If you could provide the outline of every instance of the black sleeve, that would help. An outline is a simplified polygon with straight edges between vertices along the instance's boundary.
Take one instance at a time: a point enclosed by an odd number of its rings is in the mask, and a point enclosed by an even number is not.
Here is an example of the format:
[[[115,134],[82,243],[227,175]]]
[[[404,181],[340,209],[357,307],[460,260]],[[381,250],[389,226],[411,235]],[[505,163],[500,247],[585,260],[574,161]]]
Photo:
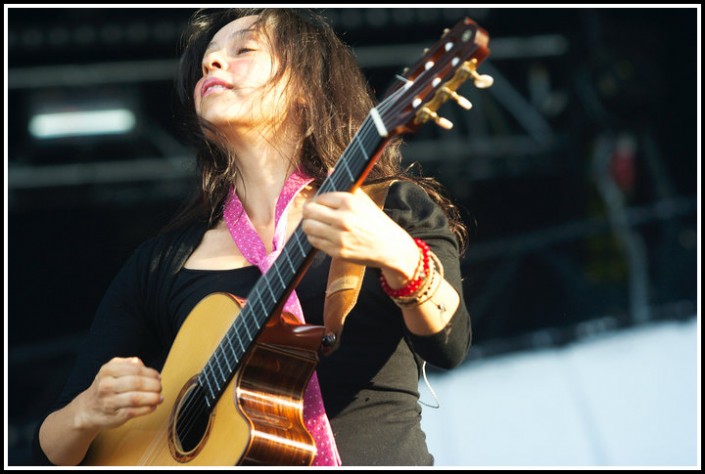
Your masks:
[[[126,262],[110,284],[99,305],[91,326],[80,347],[74,364],[61,393],[55,403],[42,417],[35,431],[32,448],[34,461],[39,465],[50,464],[39,445],[38,434],[39,427],[50,413],[64,407],[80,393],[90,386],[101,366],[115,356],[123,357],[139,356],[147,366],[159,364],[161,349],[160,341],[149,318],[145,314],[145,292],[144,283],[147,276],[147,264],[148,252],[143,244]]]
[[[204,222],[197,222],[191,225],[157,236],[142,243],[127,260],[110,284],[98,307],[91,326],[78,352],[75,362],[64,387],[55,404],[41,417],[39,426],[49,414],[65,406],[92,383],[100,367],[114,357],[140,357],[145,365],[161,371],[177,329],[169,317],[166,305],[170,287],[174,282],[176,274],[202,237],[206,227]],[[32,451],[36,463],[41,465],[49,462],[39,446],[37,427],[33,441]]]
[[[463,362],[471,345],[471,322],[463,293],[458,244],[449,226],[448,219],[438,204],[419,186],[413,183],[401,181],[391,185],[385,204],[385,212],[415,238],[423,239],[437,256],[443,265],[445,278],[460,294],[460,305],[444,329],[437,334],[426,336],[419,336],[408,332],[408,339],[416,354],[431,364],[440,368],[452,368]]]

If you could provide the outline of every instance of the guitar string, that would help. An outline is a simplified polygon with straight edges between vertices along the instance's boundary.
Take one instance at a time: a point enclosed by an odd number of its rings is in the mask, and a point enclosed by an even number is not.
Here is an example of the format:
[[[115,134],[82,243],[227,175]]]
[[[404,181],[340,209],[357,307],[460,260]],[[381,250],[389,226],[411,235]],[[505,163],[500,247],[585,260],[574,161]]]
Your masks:
[[[371,123],[369,120],[370,116],[368,115],[362,125],[359,133],[353,137],[359,141],[360,141],[359,136],[363,135],[362,143],[358,143],[364,156],[363,166],[365,162],[369,161],[369,157],[366,152],[364,147],[365,143],[369,144],[369,140],[366,140],[365,137],[371,137],[375,140],[377,140],[377,136],[373,134],[368,135],[368,133],[372,127]],[[396,96],[401,95],[409,88],[408,86],[414,82],[400,76],[400,78],[407,83],[407,87],[402,87],[397,90],[384,101],[378,105],[378,111],[383,113],[382,115],[393,108],[393,104],[388,104],[385,102],[392,101]],[[257,293],[249,299],[260,300],[260,304],[266,309],[263,301],[265,297],[261,294],[262,290],[262,286],[267,286],[272,300],[267,302],[270,304],[276,303],[276,299],[273,294],[270,286],[265,277],[264,281],[264,285],[255,287],[255,291],[252,293]],[[182,431],[189,432],[193,427],[194,420],[195,420],[204,413],[194,413],[189,419],[189,415],[180,418],[179,422],[182,424]],[[336,176],[345,176],[341,173],[331,175],[331,180],[325,180],[322,186],[317,193],[327,192],[331,190],[341,189],[340,185],[335,186],[335,180]],[[220,353],[223,352],[223,355],[226,359],[226,363],[228,366],[227,352],[222,351],[223,343],[222,343],[217,347],[215,357],[210,359],[206,364],[207,367],[212,365],[212,360],[214,360],[217,365],[222,377],[223,375],[220,359],[221,358]],[[299,232],[295,232],[293,236],[294,240],[301,250],[304,257],[310,252],[310,246],[307,239],[304,239],[304,242],[309,249],[305,249],[304,246],[300,240],[303,234]],[[250,336],[251,336],[248,325],[248,316],[251,312],[244,311],[243,307],[243,314],[240,315],[235,322],[236,324],[241,321]],[[193,412],[194,409],[190,401],[182,408],[181,412]],[[168,426],[165,426],[161,438],[168,437]],[[231,348],[233,348],[229,338],[230,331],[226,332],[226,337]],[[232,369],[228,368],[229,372],[231,372],[230,377],[224,378],[224,383],[230,379],[234,373],[232,373]],[[347,171],[354,183],[355,179],[350,172],[349,167],[348,167]],[[225,387],[221,387],[216,395],[222,394]],[[254,320],[255,328],[255,332],[260,331],[257,327],[258,322]],[[183,428],[183,423],[182,419],[186,419],[187,426]],[[326,185],[328,183],[332,183],[332,189],[328,189]],[[354,163],[355,159],[355,154],[349,161]],[[207,378],[208,376],[204,369],[203,375]],[[244,350],[241,339],[240,341],[240,347]],[[347,167],[347,162],[343,160],[343,165]],[[202,412],[203,404],[198,409]],[[155,439],[153,443],[154,445],[159,440]],[[214,373],[213,367],[210,367],[212,373]],[[165,425],[168,425],[168,420],[165,420]],[[275,267],[275,271],[279,272],[279,269]],[[239,363],[236,359],[235,364]],[[280,280],[282,275],[278,274],[280,278]],[[201,375],[199,375],[199,380],[201,379]],[[193,397],[189,400],[192,400],[196,397]],[[203,389],[203,387],[199,385],[199,387]]]
[[[228,371],[232,373],[230,373],[229,377],[225,377],[222,371],[222,367],[220,361],[220,356],[219,352],[222,352],[222,342],[216,349],[215,359],[211,358],[206,364],[202,373],[198,376],[199,383],[205,376],[205,380],[211,390],[213,398],[215,402],[215,396],[221,394],[225,387],[222,387],[216,391],[218,393],[214,393],[209,383],[208,378],[207,369],[210,368],[212,373],[214,372],[213,370],[211,361],[214,359],[223,378],[223,382],[226,382],[233,374],[232,368],[230,368],[228,363],[227,352],[224,354],[226,365],[228,365]],[[241,319],[243,322],[243,324],[249,335],[251,339],[252,338],[249,332],[247,324],[248,323],[247,318],[247,311],[242,316],[244,318],[238,318],[236,321],[238,324]],[[384,102],[378,106],[380,110],[384,110],[389,109]],[[396,91],[392,96],[399,94],[409,87],[405,88],[401,88]],[[230,340],[229,332],[226,332],[227,341],[232,349],[232,344]],[[268,289],[269,289],[273,299],[276,299],[271,291],[271,288],[267,282],[265,277],[264,281],[267,285]],[[238,332],[235,333],[238,335],[238,339],[240,343],[241,349],[245,350],[239,337]],[[188,411],[193,411],[191,406],[187,406],[183,408]],[[401,79],[409,84],[409,82],[413,83],[413,81],[408,81],[407,79],[402,77]],[[189,421],[187,430],[190,430],[192,423]],[[198,384],[198,388],[204,389],[203,388],[202,382]],[[359,134],[357,134],[353,137],[359,140]],[[238,360],[236,355],[236,360],[234,362],[237,367]],[[360,130],[364,133],[365,131],[364,127]],[[294,240],[298,240],[298,235],[295,235],[296,239]],[[422,75],[426,72],[422,71],[420,75]],[[257,325],[257,321],[255,321],[255,328]],[[367,122],[370,116],[364,121]],[[369,160],[369,156],[366,156],[366,159]],[[363,147],[362,151],[366,154]],[[347,166],[346,162],[342,163]],[[347,173],[350,173],[349,168]],[[363,121],[363,127],[365,124]],[[277,270],[276,266],[274,270]],[[254,332],[256,332],[260,329],[256,329],[258,330]],[[303,253],[307,253],[306,251]],[[192,399],[195,397],[191,397]]]
[[[197,419],[203,415],[203,406],[200,402],[198,407],[194,407],[195,397],[191,397],[187,403],[179,411],[185,415],[178,418],[177,425],[177,431],[180,433],[187,433],[192,430]],[[168,441],[169,433],[169,417],[165,417],[164,421],[160,430],[160,435],[154,437],[151,444],[145,451],[140,461],[140,465],[145,465],[150,464],[154,461],[161,451],[160,447],[164,445],[164,440]],[[372,122],[368,121],[369,116],[363,122],[359,132],[353,138],[359,140],[360,135],[363,135],[362,144],[357,146],[369,145],[372,139],[377,140],[377,136],[369,133],[373,127]],[[256,331],[250,332],[248,325],[250,323],[248,316],[253,311],[246,311],[244,306],[240,315],[236,320],[234,324],[239,324],[239,320],[243,322],[239,325],[244,326],[250,336],[254,332],[258,332],[257,327],[258,323],[255,319],[254,323]],[[387,99],[377,106],[379,111],[385,111],[392,107],[386,104],[398,95],[401,95],[404,89],[400,88]],[[256,285],[254,289],[256,294],[248,300],[264,300],[264,296],[261,294],[263,285],[269,285],[265,274],[264,284],[258,286]],[[325,183],[333,182],[333,189],[340,189],[340,186],[334,184],[336,174],[332,174],[331,179],[324,182],[319,192],[326,192],[329,190]],[[215,359],[215,363],[218,364],[222,374],[222,368],[220,368],[220,361],[222,349],[222,341],[216,349]],[[300,240],[302,234],[296,230],[293,236],[296,244],[302,250],[305,248]],[[362,148],[362,154],[365,155],[364,162],[370,161],[364,148]],[[355,162],[357,156],[353,154],[349,161]],[[206,363],[206,367],[212,365],[211,359]],[[223,387],[217,391],[221,394],[226,387]],[[227,353],[223,353],[222,357],[225,357],[227,362]],[[234,373],[231,373],[227,380],[231,379]],[[274,296],[269,287],[272,300]],[[229,331],[226,331],[226,337],[229,337]],[[268,304],[273,304],[275,301],[269,301]],[[347,166],[347,162],[343,161],[343,165]],[[311,252],[309,248],[304,253]],[[234,363],[237,367],[238,360]],[[286,251],[286,244],[285,247],[282,252]],[[197,379],[201,380],[201,374]],[[308,243],[307,238],[304,242]],[[310,247],[309,243],[306,247]],[[354,163],[358,165],[361,163]],[[240,344],[242,347],[242,340]],[[264,306],[263,302],[260,303]],[[205,377],[208,377],[206,373]]]
[[[198,385],[199,388],[203,389],[201,380],[203,375],[205,378],[207,384],[208,382],[208,376],[206,372],[206,369],[210,368],[213,373],[212,362],[210,361],[214,360],[217,365],[222,377],[224,376],[220,362],[220,356],[219,352],[223,352],[222,351],[223,342],[220,343],[216,350],[215,358],[211,358],[206,364],[202,373],[199,375],[198,380],[200,382]],[[413,82],[403,77],[398,77],[405,82],[407,87],[401,87],[397,90],[381,103],[378,106],[378,111],[383,112],[393,109],[394,104],[386,104],[387,100],[393,102],[392,100],[396,95],[400,95],[408,89],[412,84],[413,86]],[[237,324],[242,319],[245,329],[251,338],[251,334],[249,331],[247,317],[248,311],[243,311],[242,318],[238,318],[235,322]],[[363,123],[360,131],[363,135],[368,131],[370,127],[369,122],[369,114]],[[228,365],[228,371],[231,372],[228,377],[223,377],[225,382],[231,378],[234,374],[229,366],[227,357],[227,353],[223,353],[223,357],[225,357],[226,364]],[[298,245],[303,249],[300,242],[298,242],[300,235],[298,232],[295,232],[293,240],[296,240]],[[271,291],[271,288],[267,282],[266,274],[263,280],[267,286],[273,299],[277,300],[276,299]],[[192,425],[192,421],[199,415],[195,415],[192,419],[188,421],[187,432],[191,429]],[[229,337],[229,331],[227,331],[224,340],[227,338],[227,341],[232,349],[232,344]],[[431,68],[427,68],[427,69],[421,72],[416,78],[417,79],[425,74]],[[324,191],[325,186],[330,180],[326,180],[323,184],[322,188],[319,189],[319,193]],[[193,406],[186,406],[181,410],[189,411],[193,411]],[[365,156],[366,161],[369,161],[369,156],[365,153],[364,144],[363,145],[362,151]],[[219,396],[226,387],[221,387],[218,391],[218,393],[213,395]],[[238,335],[238,339],[240,343],[241,349],[246,351],[244,347],[242,346],[242,342],[239,337],[238,333],[236,331],[236,335]],[[168,437],[168,426],[167,429],[163,430],[163,435]],[[359,140],[360,133],[357,133],[353,138]],[[259,288],[256,284],[255,289],[258,294],[262,291],[257,289]],[[255,326],[256,330],[255,333],[259,331],[257,327],[257,322],[255,319]],[[235,366],[237,366],[238,360],[234,360]],[[165,420],[164,425],[168,425],[168,420]],[[343,162],[343,165],[347,166],[347,162]],[[310,250],[304,252],[306,255]],[[335,178],[335,173],[331,177]],[[278,270],[275,266],[275,271],[279,271]],[[260,300],[262,297],[262,295],[259,295]],[[155,440],[152,444],[156,443],[156,438]],[[348,168],[348,174],[350,172]],[[374,138],[377,139],[376,135]],[[331,183],[334,179],[330,181]],[[281,279],[281,275],[279,274],[279,275]],[[430,386],[428,387],[432,390]],[[214,396],[214,401],[216,401]],[[353,182],[355,181],[353,178]]]
[[[369,161],[369,157],[365,150],[365,142],[369,142],[365,137],[372,137],[375,141],[379,138],[374,134],[368,134],[373,127],[369,119],[371,117],[368,115],[361,126],[360,133],[358,133],[352,138],[358,140],[358,146],[360,146],[365,162]],[[402,95],[414,82],[402,77],[399,79],[401,79],[405,82],[407,87],[400,87],[384,101],[378,105],[377,110],[383,114],[393,109],[394,104],[387,104],[387,102],[392,102],[395,97]],[[223,345],[222,341],[216,349],[215,358],[211,358],[206,364],[202,373],[198,378],[200,382],[203,375],[206,379],[206,383],[208,383],[206,370],[209,366],[213,374],[212,361],[214,360],[217,365],[222,377],[223,375],[220,359],[221,359],[221,352],[223,352],[223,356],[226,360],[226,364],[229,366],[227,357],[227,353],[222,350]],[[257,293],[250,300],[254,299],[255,301],[260,300],[260,304],[266,309],[263,302],[264,298],[262,294],[262,286],[266,286],[270,293],[272,300],[267,303],[272,304],[276,303],[276,299],[273,293],[265,275],[264,284],[259,286],[255,286],[253,293]],[[203,415],[200,413],[195,413],[191,416],[179,417],[179,422],[182,426],[182,431],[189,432],[193,428],[193,424],[198,417]],[[307,239],[305,239],[307,250],[300,241],[302,235],[297,228],[293,236],[296,243],[306,256],[310,251],[310,246]],[[236,319],[235,324],[238,324],[241,320],[242,322],[241,326],[244,326],[251,338],[252,334],[249,330],[248,324],[249,322],[247,315],[251,313],[243,309],[242,314]],[[332,174],[331,177],[333,179],[324,181],[322,186],[318,193],[330,191],[325,184],[332,183],[333,190],[341,188],[335,185],[335,179],[338,174]],[[192,397],[187,404],[181,411],[190,413],[194,411],[193,406],[189,403],[196,397]],[[163,434],[160,438],[168,437],[168,420],[165,420],[164,425]],[[343,165],[347,167],[347,171],[354,183],[355,179],[350,172],[350,171],[346,161],[342,161]],[[229,377],[224,377],[223,383],[227,382],[234,374],[230,368],[227,370],[230,372]],[[229,337],[229,331],[227,331],[224,339],[227,338],[228,344],[232,347]],[[257,328],[258,322],[254,320],[255,328],[254,334],[258,332],[260,328]],[[215,395],[219,396],[226,387],[221,387]],[[279,272],[276,261],[275,262],[275,271]],[[184,428],[182,419],[186,419],[186,425]],[[355,154],[349,161],[355,161]],[[203,404],[197,410],[202,411]],[[360,141],[360,135],[363,135],[363,140]],[[155,445],[158,441],[156,438],[153,443]],[[243,350],[242,341],[240,340],[240,345]],[[235,360],[235,367],[239,361]],[[156,449],[152,448],[152,449],[156,454]],[[287,249],[284,247],[283,252]],[[419,75],[423,75],[425,71]],[[216,397],[213,397],[215,402]],[[199,387],[203,388],[201,384]],[[350,147],[353,142],[351,142]],[[280,273],[279,276],[281,278]]]
[[[405,82],[407,87],[402,87],[398,89],[380,104],[378,106],[377,110],[384,113],[394,109],[394,104],[386,104],[387,101],[392,101],[396,96],[401,95],[415,83],[415,82],[401,76],[396,76],[400,79]],[[311,250],[307,240],[308,239],[304,239],[308,249],[306,251],[299,240],[302,237],[300,233],[296,232],[293,237],[302,251],[304,258]],[[435,406],[430,405],[421,401],[418,402],[430,407],[437,408],[441,405],[440,404],[436,395],[427,378],[424,370],[424,380],[427,386],[433,395],[436,402]],[[370,116],[368,116],[363,123],[359,133],[354,136],[354,139],[359,139],[360,134],[364,134],[368,132],[371,127],[369,123]],[[333,190],[340,189],[340,187],[336,187],[334,183],[336,174],[330,176],[334,179],[325,181],[317,193],[326,192],[330,189],[325,188],[327,183],[333,183]],[[221,351],[223,345],[221,342],[216,351],[215,358],[215,362],[218,366],[219,371],[223,377],[222,367],[219,360],[221,356],[217,353]],[[241,319],[249,335],[251,335],[247,325],[247,311],[242,316],[242,318],[238,318],[236,322],[237,324]],[[430,67],[420,73],[415,79],[417,80],[422,76],[427,73],[429,69],[437,69],[437,65],[433,64],[434,67]],[[265,283],[270,291],[270,294],[273,300],[268,303],[272,304],[276,303],[276,299],[269,286],[265,278]],[[261,288],[255,287],[256,292],[259,294],[260,304],[266,309],[262,301],[263,297],[261,294]],[[246,351],[238,334],[238,332],[234,333],[238,338],[240,346],[243,351],[243,356]],[[227,356],[227,351],[223,355],[226,359],[226,365],[228,365],[228,371],[231,372],[230,377],[234,375],[232,370],[229,366]],[[364,144],[362,144],[362,152],[365,156],[365,161],[369,161],[369,157],[365,151]],[[225,333],[228,343],[232,350],[233,346],[229,338],[229,331]],[[282,281],[283,282],[277,266],[274,270]],[[260,331],[257,327],[257,321],[255,320],[255,332]],[[189,423],[187,430],[191,430],[192,423]],[[225,387],[224,387],[217,391],[220,395]],[[211,362],[213,358],[208,361],[207,365],[212,365]],[[239,363],[236,355],[235,366]],[[207,379],[208,376],[204,368],[204,374]],[[343,161],[343,165],[347,167],[347,162]],[[230,379],[224,377],[224,382]],[[374,135],[370,135],[375,139],[378,138]],[[192,407],[188,407],[187,409],[192,411]],[[350,161],[354,161],[354,155]],[[351,175],[354,183],[355,178]],[[211,372],[214,372],[211,366]],[[348,175],[350,171],[348,167]],[[255,299],[257,299],[257,295],[255,295]],[[425,361],[424,363],[424,368],[425,370]],[[201,377],[199,374],[199,381]],[[283,291],[286,288],[282,288]],[[291,262],[289,262],[290,266]]]
[[[269,310],[265,305],[265,298],[267,304],[274,304],[278,298],[274,294],[271,289],[273,286],[265,281],[266,284],[256,288],[260,298],[255,298],[262,306],[265,312]],[[224,344],[221,344],[216,352],[214,361],[219,367],[219,371],[222,375],[222,368],[221,359],[225,357],[226,366],[229,366],[228,353],[232,352],[223,350]],[[296,243],[299,247],[304,258],[311,250],[310,246],[305,239],[301,243],[302,233],[297,230],[297,231],[294,235]],[[255,321],[255,326],[252,331],[250,331],[248,315],[250,313],[245,313],[237,321],[242,321],[245,329],[249,334],[258,332],[261,326],[257,327],[257,321]],[[284,264],[275,263],[273,271],[269,275],[276,273],[279,277],[280,281],[283,283],[279,266]],[[356,135],[358,138],[360,134],[365,135],[371,127],[368,123],[364,123],[361,129],[361,133]],[[325,192],[326,184],[333,181],[326,181],[319,192]],[[262,294],[262,286],[269,290],[269,295],[265,294]],[[264,279],[270,281],[275,278],[270,276],[269,276]],[[369,161],[369,156],[365,156],[365,161]],[[343,165],[347,166],[347,162],[343,161]],[[215,372],[211,366],[211,372],[215,374]],[[353,156],[350,161],[354,161],[355,157]],[[332,175],[334,179],[338,175]],[[281,290],[286,289],[282,285]],[[231,345],[228,338],[228,345],[233,346]],[[365,153],[364,147],[362,152]],[[351,178],[355,179],[351,174]],[[295,272],[296,268],[292,268]],[[237,364],[238,360],[234,362]],[[251,301],[254,298],[250,298]],[[350,174],[349,169],[348,172]]]
[[[216,347],[215,357],[211,357],[204,368],[204,371],[199,375],[198,379],[199,383],[196,387],[204,389],[202,380],[205,376],[205,381],[210,385],[206,369],[210,368],[211,372],[215,374],[212,366],[214,361],[223,379],[224,384],[230,380],[234,374],[233,370],[229,365],[228,352],[223,350],[223,341]],[[369,114],[364,121],[359,132],[353,138],[349,145],[350,147],[356,139],[364,157],[363,166],[370,159],[365,149],[365,141],[369,146],[369,141],[365,138],[370,137],[377,141],[378,137],[374,134],[368,134],[373,127]],[[396,76],[406,83],[406,87],[401,87],[394,92],[377,106],[377,110],[383,115],[395,107],[394,102],[397,96],[403,95],[415,82],[403,77]],[[264,297],[261,293],[262,291],[262,286],[266,286],[272,299],[269,304],[275,304],[277,299],[271,289],[271,285],[267,282],[268,278],[266,274],[262,285],[256,285],[253,292],[256,293],[250,300],[259,301],[265,310]],[[250,332],[248,314],[253,313],[246,311],[244,307],[242,313],[236,320],[233,327],[239,324],[244,327],[251,339],[250,344],[253,340],[252,333],[256,333],[261,329],[262,325],[258,325],[258,321],[254,320],[254,331]],[[183,431],[188,432],[193,428],[193,422],[203,413],[195,413],[189,418],[188,414],[183,417],[179,417],[179,422]],[[311,250],[308,240],[304,238],[304,243],[301,242],[302,233],[297,229],[294,234],[292,240],[296,242],[305,257]],[[331,179],[324,182],[317,194],[331,190],[341,189],[335,185],[335,179],[338,174],[332,174]],[[191,402],[195,397],[191,397],[189,401],[180,411],[191,413],[195,410]],[[222,370],[221,359],[221,352],[228,368],[229,376],[225,377]],[[222,385],[213,396],[213,401],[216,402],[216,398],[220,396],[226,387]],[[168,437],[168,420],[165,420],[164,424],[163,435],[158,438]],[[230,336],[230,330],[228,330],[223,340],[227,340],[229,347],[233,348]],[[240,356],[244,355],[246,351],[239,336],[239,331],[234,331],[237,337],[243,352]],[[348,169],[346,170],[354,182],[355,178],[351,173],[346,161],[342,160],[342,164]],[[281,274],[276,262],[281,260],[277,259],[274,266],[275,270],[281,281]],[[425,70],[420,73],[417,79],[425,74],[429,70]],[[239,362],[237,354],[234,363],[236,368]],[[327,183],[332,183],[332,189],[328,189]],[[183,419],[186,419],[187,426],[183,427]],[[355,162],[355,155],[348,161]],[[156,444],[158,441],[156,437],[152,444]],[[202,405],[197,409],[202,411]],[[363,140],[359,139],[362,134]],[[150,450],[156,452],[154,448]],[[268,272],[270,276],[272,272]]]
[[[209,363],[206,369],[204,369],[204,380],[211,385],[206,381],[214,376],[217,377],[217,372],[220,372],[222,380],[225,383],[225,377],[222,371],[223,359],[225,357],[225,364],[229,366],[228,356],[220,349],[216,352],[215,365],[218,365],[218,370],[213,368],[214,363]],[[255,296],[250,298],[251,303],[260,302],[263,306],[267,303],[272,303],[274,296],[269,288],[269,292],[265,291],[265,286],[258,287],[259,291],[255,293]],[[250,335],[256,332],[254,329],[250,330],[248,324],[252,321],[246,316],[250,313],[246,312],[241,315],[236,322],[240,322],[240,328],[244,327]],[[187,424],[182,428],[180,425],[180,434],[185,430],[190,431],[192,427],[192,422],[186,417],[178,424],[183,425],[185,419]],[[193,411],[187,405],[185,412]],[[193,415],[194,419],[198,417],[198,412]],[[210,375],[208,372],[207,368],[210,368]]]
[[[259,303],[265,310],[265,312],[269,312],[268,308],[275,304],[277,299],[272,289],[272,279],[269,278],[264,281],[265,284],[258,286],[253,297],[250,297],[250,304],[255,304]],[[283,250],[287,256],[291,253],[288,250],[292,248],[300,250],[300,254],[295,254],[297,258],[297,264],[302,263],[302,257],[305,257],[311,250],[310,246],[307,241],[302,242],[302,234],[297,233],[289,249]],[[249,328],[252,321],[250,317],[253,313],[246,311],[239,320],[244,328]],[[216,353],[215,363],[221,366],[223,357],[227,358],[228,354],[221,350]],[[248,329],[248,332],[255,334],[258,331],[257,326],[257,321],[254,321],[255,326],[252,330]],[[367,127],[363,127],[360,132],[364,135],[370,129]],[[274,270],[280,274],[280,267],[276,265]],[[281,285],[276,290],[285,290],[285,285]],[[215,373],[215,370],[211,369],[211,373]],[[351,156],[355,159],[355,154]],[[276,283],[276,277],[273,282]],[[207,371],[205,376],[208,377]],[[347,161],[342,162],[347,164]],[[273,275],[273,272],[268,275]],[[340,176],[339,174],[334,176]]]
[[[267,307],[277,303],[281,298],[276,295],[272,289],[278,280],[271,275],[277,274],[280,284],[276,289],[282,291],[286,290],[286,285],[281,277],[282,271],[287,269],[280,269],[283,264],[281,259],[273,265],[273,270],[266,275],[264,283],[257,287],[257,292],[254,298],[249,298],[251,303],[259,303],[267,314],[273,308]],[[290,244],[290,247],[298,246],[300,253],[296,255],[301,258],[301,261],[297,261],[297,265],[293,265],[289,258],[289,264],[292,268],[293,272],[292,277],[296,272],[296,268],[300,265],[311,250],[311,248],[307,241],[301,239],[302,234],[298,228],[294,236],[294,244]],[[209,364],[212,366],[214,362],[218,367],[220,374],[224,375],[222,371],[223,359],[225,359],[225,365],[229,367],[229,360],[228,356],[232,351],[225,350],[225,344],[221,343],[213,359]],[[261,327],[255,319],[253,329],[248,325],[252,322],[248,316],[252,313],[246,313],[237,319],[243,323],[241,324],[250,336],[255,333],[257,333]],[[290,252],[283,251],[287,258]],[[211,374],[216,372],[211,366]],[[237,359],[233,364],[237,364]]]

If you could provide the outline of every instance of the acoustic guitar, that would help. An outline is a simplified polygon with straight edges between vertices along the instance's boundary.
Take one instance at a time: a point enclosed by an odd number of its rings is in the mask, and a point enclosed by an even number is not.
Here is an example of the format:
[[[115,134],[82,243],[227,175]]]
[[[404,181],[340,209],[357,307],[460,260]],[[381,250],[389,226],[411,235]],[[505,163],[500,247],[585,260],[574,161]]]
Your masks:
[[[201,300],[188,316],[178,333],[162,370],[163,403],[151,414],[132,419],[119,427],[103,431],[93,442],[84,461],[84,465],[155,465],[159,466],[240,465],[311,465],[316,453],[315,442],[303,423],[303,392],[318,363],[324,328],[320,326],[302,324],[292,315],[282,311],[285,302],[308,268],[315,252],[299,225],[287,242],[275,262],[259,279],[245,300],[226,293],[214,293]],[[490,87],[493,78],[477,73],[477,67],[489,54],[487,32],[466,17],[450,29],[418,61],[395,80],[380,103],[371,110],[318,192],[352,191],[359,187],[389,140],[406,133],[412,133],[430,119],[446,129],[453,125],[437,114],[438,108],[450,98],[468,110],[471,104],[455,92],[460,85],[472,77],[477,88]]]

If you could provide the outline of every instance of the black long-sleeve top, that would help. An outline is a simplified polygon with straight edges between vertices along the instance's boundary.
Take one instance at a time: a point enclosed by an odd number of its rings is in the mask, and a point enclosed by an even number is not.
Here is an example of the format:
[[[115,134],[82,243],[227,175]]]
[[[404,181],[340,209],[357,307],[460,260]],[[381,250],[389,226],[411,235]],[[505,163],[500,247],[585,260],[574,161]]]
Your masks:
[[[414,336],[405,327],[400,309],[381,290],[379,269],[367,268],[358,302],[346,319],[340,346],[332,355],[321,358],[317,372],[324,402],[344,465],[433,465],[420,424],[421,412],[418,389],[420,362],[424,360],[437,367],[447,369],[457,366],[464,360],[471,342],[470,318],[463,297],[457,244],[443,212],[420,187],[408,182],[395,182],[390,188],[384,207],[385,212],[414,237],[424,239],[443,264],[446,278],[461,295],[461,304],[444,330],[432,336]],[[97,311],[95,318],[60,397],[47,414],[64,406],[91,384],[100,366],[115,356],[138,356],[149,366],[161,369],[176,334],[194,306],[208,294],[222,291],[245,297],[261,275],[259,269],[253,266],[230,270],[191,270],[182,267],[207,230],[204,224],[195,224],[177,231],[161,234],[138,247],[111,283]],[[296,289],[307,323],[322,325],[325,289],[331,259],[319,252]],[[49,463],[40,448],[35,434],[34,449],[37,464]]]

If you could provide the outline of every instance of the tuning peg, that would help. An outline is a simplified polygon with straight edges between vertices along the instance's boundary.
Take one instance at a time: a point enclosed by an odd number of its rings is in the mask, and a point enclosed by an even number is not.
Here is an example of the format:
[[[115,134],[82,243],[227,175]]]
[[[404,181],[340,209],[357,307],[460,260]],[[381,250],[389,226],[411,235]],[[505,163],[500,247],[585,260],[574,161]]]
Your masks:
[[[494,79],[490,76],[486,74],[480,74],[476,71],[477,65],[477,60],[473,58],[473,59],[465,63],[461,69],[474,78],[474,85],[478,88],[483,89],[492,86]]]
[[[493,77],[486,74],[480,74],[473,70],[472,69],[471,74],[474,79],[474,84],[477,88],[482,89],[488,88],[492,86],[494,81]]]
[[[441,91],[457,102],[459,106],[466,110],[470,110],[472,107],[472,103],[467,99],[456,92],[445,86],[441,88]]]
[[[439,116],[436,112],[430,111],[429,110],[429,115],[434,121],[437,125],[444,129],[449,130],[453,127],[453,123],[449,120],[443,117]]]
[[[434,111],[432,111],[429,107],[425,106],[420,109],[416,115],[415,123],[419,124],[427,122],[429,119],[433,119],[434,122],[442,128],[448,130],[453,127],[453,123],[446,119],[440,116]]]

